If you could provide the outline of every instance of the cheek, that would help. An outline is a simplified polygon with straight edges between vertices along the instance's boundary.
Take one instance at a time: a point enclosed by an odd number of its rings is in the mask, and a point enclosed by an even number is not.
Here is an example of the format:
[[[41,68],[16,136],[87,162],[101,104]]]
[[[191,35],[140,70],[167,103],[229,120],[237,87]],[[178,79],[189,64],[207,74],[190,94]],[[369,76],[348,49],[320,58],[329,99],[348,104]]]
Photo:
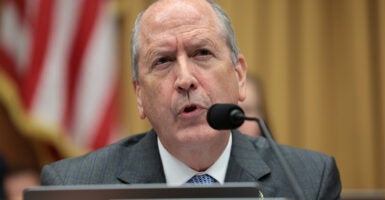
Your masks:
[[[170,106],[166,105],[170,102],[171,94],[170,90],[171,92],[170,84],[165,81],[147,81],[144,85],[142,90],[143,90],[142,100],[143,102],[143,107],[144,111],[149,118],[149,114],[159,112],[163,112],[161,111]]]
[[[211,76],[205,81],[211,86],[211,91],[218,97],[217,101],[227,102],[238,103],[238,99],[239,89],[237,80],[234,69],[230,69],[224,70],[223,68],[230,68],[222,65],[222,69],[218,69],[211,73],[210,72]]]

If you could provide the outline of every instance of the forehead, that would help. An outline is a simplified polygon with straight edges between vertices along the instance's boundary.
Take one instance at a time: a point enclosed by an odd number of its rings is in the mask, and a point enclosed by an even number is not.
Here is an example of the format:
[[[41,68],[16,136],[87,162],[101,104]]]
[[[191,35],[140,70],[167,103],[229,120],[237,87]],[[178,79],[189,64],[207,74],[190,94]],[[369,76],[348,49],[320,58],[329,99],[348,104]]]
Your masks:
[[[202,14],[200,13],[210,13],[211,9],[206,1],[198,0],[191,0],[193,1],[185,0],[162,0],[164,1],[159,1],[154,4],[147,9],[148,16],[153,18],[155,22],[165,22],[165,20],[169,20],[173,18],[185,18],[187,19],[192,18],[196,18]]]
[[[174,31],[182,30],[187,30],[190,28],[197,29],[202,28],[206,28],[210,27],[212,29],[217,27],[218,21],[214,11],[209,4],[209,3],[203,0],[165,0],[161,1],[158,1],[148,8],[143,15],[142,21],[140,25],[140,36],[148,36],[160,34],[168,31],[172,29]]]

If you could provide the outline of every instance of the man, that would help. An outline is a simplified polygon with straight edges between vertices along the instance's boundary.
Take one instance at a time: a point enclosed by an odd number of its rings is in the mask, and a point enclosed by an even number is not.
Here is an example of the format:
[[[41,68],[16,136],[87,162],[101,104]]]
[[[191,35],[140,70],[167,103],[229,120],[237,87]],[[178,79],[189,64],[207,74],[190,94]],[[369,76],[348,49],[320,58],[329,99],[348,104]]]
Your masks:
[[[261,137],[252,138],[235,131],[218,131],[211,128],[206,121],[207,109],[214,103],[236,103],[245,99],[246,59],[239,53],[231,26],[227,16],[219,6],[210,1],[200,0],[162,0],[154,3],[138,17],[133,31],[131,49],[134,85],[140,117],[148,118],[153,127],[149,132],[134,136],[82,157],[64,160],[44,167],[41,176],[42,185],[100,184],[166,183],[170,185],[181,185],[191,181],[190,178],[197,174],[208,174],[210,181],[222,184],[226,182],[258,182],[263,196],[294,197],[285,175],[265,139]],[[319,153],[280,146],[303,190],[307,199],[338,199],[341,189],[338,171],[334,159]]]
[[[244,101],[239,102],[239,104],[243,109],[245,113],[246,116],[262,118],[265,122],[266,120],[266,114],[265,110],[264,101],[259,81],[250,76],[247,76],[246,82],[247,84],[246,93],[246,97]],[[243,133],[254,137],[257,136],[263,136],[263,134],[257,123],[253,121],[245,121],[238,129],[239,131]]]

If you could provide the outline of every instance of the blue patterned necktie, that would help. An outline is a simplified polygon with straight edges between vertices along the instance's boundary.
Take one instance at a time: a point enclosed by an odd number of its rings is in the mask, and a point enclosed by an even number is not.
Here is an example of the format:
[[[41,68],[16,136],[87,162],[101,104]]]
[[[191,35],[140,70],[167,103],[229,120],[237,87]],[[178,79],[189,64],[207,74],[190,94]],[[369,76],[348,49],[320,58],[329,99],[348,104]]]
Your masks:
[[[204,174],[200,175],[195,175],[190,179],[187,181],[187,183],[192,184],[212,184],[217,182],[214,178],[207,174]]]

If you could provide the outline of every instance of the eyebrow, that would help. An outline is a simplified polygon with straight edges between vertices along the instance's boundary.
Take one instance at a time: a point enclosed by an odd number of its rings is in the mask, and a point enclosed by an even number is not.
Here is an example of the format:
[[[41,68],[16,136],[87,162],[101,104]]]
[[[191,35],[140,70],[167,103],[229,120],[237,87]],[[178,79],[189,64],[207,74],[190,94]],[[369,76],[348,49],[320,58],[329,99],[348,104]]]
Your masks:
[[[158,44],[150,46],[148,51],[144,54],[145,64],[147,65],[148,63],[152,64],[154,58],[158,57],[160,55],[169,54],[176,51],[176,49],[170,45],[168,44],[171,42],[163,41],[165,42],[161,42]]]
[[[191,49],[195,49],[200,47],[209,46],[215,48],[213,49],[218,49],[218,45],[217,45],[211,40],[207,38],[203,38],[205,39],[200,39],[194,40],[191,42],[187,44],[185,44],[185,48],[188,50]]]

